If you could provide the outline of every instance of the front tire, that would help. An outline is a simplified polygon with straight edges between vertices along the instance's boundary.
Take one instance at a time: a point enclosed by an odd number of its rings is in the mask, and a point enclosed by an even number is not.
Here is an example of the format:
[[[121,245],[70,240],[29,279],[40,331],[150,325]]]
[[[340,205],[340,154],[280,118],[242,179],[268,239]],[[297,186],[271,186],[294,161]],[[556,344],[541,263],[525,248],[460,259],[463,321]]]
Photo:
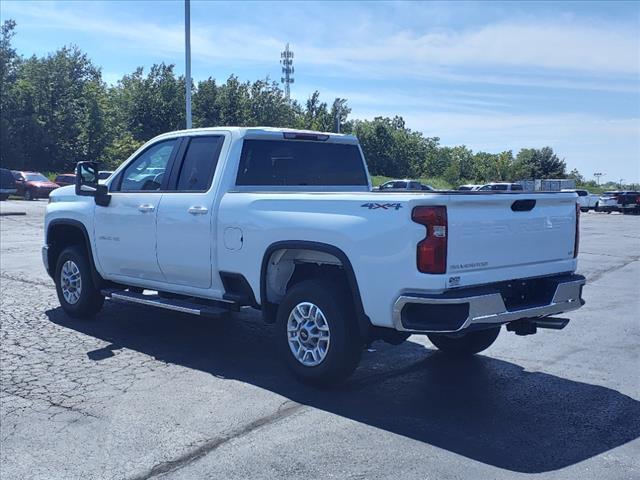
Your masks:
[[[68,315],[75,318],[88,318],[94,316],[103,306],[104,298],[94,283],[91,266],[85,250],[77,246],[66,248],[58,257],[55,272],[55,280],[57,295],[61,306]]]
[[[304,382],[320,385],[329,385],[339,383],[348,378],[358,365],[364,344],[361,340],[358,332],[352,300],[345,287],[341,288],[327,282],[316,280],[306,280],[295,285],[288,291],[278,309],[276,324],[276,338],[281,356],[294,375]]]
[[[483,351],[490,347],[496,340],[500,332],[500,326],[488,329],[478,330],[460,334],[428,334],[429,340],[440,350],[444,353],[457,356],[466,356],[475,354]]]
[[[31,190],[27,189],[24,194],[24,199],[27,201],[31,201],[35,199]]]

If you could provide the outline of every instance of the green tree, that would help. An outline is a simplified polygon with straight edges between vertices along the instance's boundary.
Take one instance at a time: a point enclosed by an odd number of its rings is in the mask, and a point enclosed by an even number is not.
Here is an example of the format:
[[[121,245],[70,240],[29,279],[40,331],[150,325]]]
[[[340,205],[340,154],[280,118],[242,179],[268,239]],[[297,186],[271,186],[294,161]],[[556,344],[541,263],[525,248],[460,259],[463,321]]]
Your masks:
[[[192,97],[192,105],[193,125],[196,127],[212,127],[221,125],[221,120],[218,102],[218,87],[215,80],[210,77],[206,80],[198,82],[196,90]]]
[[[249,102],[249,84],[240,82],[237,76],[231,75],[224,85],[219,86],[217,103],[220,113],[220,119],[223,125],[232,126],[247,126],[250,122],[251,114]]]
[[[141,66],[129,75],[125,75],[109,93],[116,117],[118,134],[122,135],[125,131],[130,133],[136,141],[146,141],[162,133],[185,128],[185,85],[183,77],[177,77],[174,72],[174,66],[162,63],[153,65],[148,74],[144,76],[144,71]]]
[[[527,178],[536,178],[540,179],[549,178],[563,178],[566,174],[566,163],[557,156],[551,147],[545,147],[541,149],[528,148],[530,149],[521,149],[516,158],[514,168],[514,173],[516,177]]]
[[[571,170],[567,176],[567,178],[574,179],[576,182],[576,184],[583,184],[585,183],[585,179],[580,173],[577,168],[575,168]]]
[[[6,149],[3,142],[3,155],[9,154],[6,163],[13,168],[33,168],[45,170],[71,170],[78,161],[93,159],[99,155],[107,140],[108,133],[103,119],[102,110],[105,99],[105,87],[101,79],[100,71],[91,62],[86,55],[76,47],[65,47],[43,58],[32,57],[20,62],[15,75],[15,83],[9,86],[12,106],[7,111],[3,111],[3,123],[8,125],[3,128],[12,139]]]

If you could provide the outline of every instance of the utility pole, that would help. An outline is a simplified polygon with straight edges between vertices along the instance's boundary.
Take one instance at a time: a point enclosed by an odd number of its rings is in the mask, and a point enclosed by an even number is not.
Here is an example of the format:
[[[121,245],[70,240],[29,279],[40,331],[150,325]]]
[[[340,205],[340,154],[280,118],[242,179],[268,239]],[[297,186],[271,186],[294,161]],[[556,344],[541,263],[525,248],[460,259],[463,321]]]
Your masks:
[[[595,177],[596,177],[598,186],[600,185],[600,177],[601,177],[607,174],[605,174],[600,172],[596,172],[592,175]]]
[[[186,65],[185,70],[186,108],[186,128],[191,130],[192,126],[191,97],[191,56],[190,33],[190,0],[185,0],[185,61]]]
[[[294,83],[293,72],[294,74],[293,60],[294,56],[294,52],[289,49],[289,43],[287,43],[285,49],[281,54],[281,58],[280,62],[282,66],[282,74],[285,75],[281,77],[281,81],[284,85],[285,91],[285,96],[288,101],[290,100],[290,84]]]

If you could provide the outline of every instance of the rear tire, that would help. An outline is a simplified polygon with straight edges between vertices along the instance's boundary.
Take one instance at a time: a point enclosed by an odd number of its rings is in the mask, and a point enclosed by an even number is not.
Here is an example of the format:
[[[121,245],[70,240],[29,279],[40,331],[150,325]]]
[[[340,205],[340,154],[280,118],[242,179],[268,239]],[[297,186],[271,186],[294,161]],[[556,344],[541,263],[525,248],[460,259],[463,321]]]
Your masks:
[[[276,339],[281,356],[294,375],[303,382],[319,385],[328,385],[340,383],[350,376],[358,365],[364,344],[361,340],[356,322],[352,299],[346,290],[328,282],[316,280],[305,280],[291,287],[278,308],[276,323]]]
[[[5,201],[9,198],[9,194],[0,194],[0,201]]]
[[[429,340],[440,350],[444,353],[451,355],[462,356],[472,355],[483,351],[490,347],[496,340],[500,332],[500,326],[493,328],[473,331],[461,334],[428,334]]]
[[[78,246],[72,246],[65,249],[58,257],[55,272],[55,281],[58,298],[63,309],[70,316],[76,318],[90,318],[100,311],[104,302],[104,298],[94,283],[91,266],[85,250]]]

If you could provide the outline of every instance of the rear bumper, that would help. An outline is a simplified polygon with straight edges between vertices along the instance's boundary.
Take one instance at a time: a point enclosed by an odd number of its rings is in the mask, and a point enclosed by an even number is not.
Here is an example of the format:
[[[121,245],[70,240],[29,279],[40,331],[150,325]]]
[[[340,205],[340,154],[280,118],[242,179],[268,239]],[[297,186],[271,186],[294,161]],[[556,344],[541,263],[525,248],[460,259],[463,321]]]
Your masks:
[[[548,292],[538,296],[528,304],[508,308],[505,303],[509,302],[501,285],[455,290],[439,295],[406,294],[399,297],[394,304],[393,313],[394,326],[396,330],[415,333],[446,332],[457,332],[462,330],[481,328],[485,326],[503,324],[525,318],[538,318],[566,312],[580,308],[585,303],[582,299],[582,288],[585,284],[585,278],[580,275],[562,275],[538,280]],[[528,280],[519,280],[510,283],[526,282]]]
[[[621,211],[636,211],[640,210],[640,204],[630,203],[628,204],[618,204],[618,209]]]
[[[598,211],[605,212],[609,212],[618,211],[618,206],[617,204],[605,205],[599,204],[594,208]]]

